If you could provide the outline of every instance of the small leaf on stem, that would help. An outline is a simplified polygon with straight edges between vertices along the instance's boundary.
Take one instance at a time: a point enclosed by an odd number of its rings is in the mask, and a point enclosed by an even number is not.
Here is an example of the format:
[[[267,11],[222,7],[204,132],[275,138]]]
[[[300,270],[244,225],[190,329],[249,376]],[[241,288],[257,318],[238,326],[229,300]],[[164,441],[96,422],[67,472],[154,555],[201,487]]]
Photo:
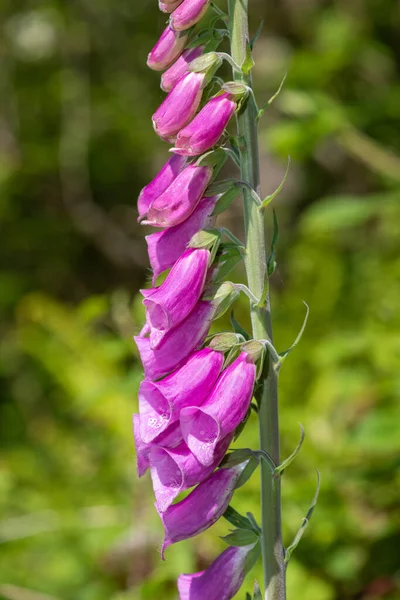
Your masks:
[[[231,533],[220,538],[227,544],[231,546],[246,546],[250,544],[254,543],[258,540],[259,536],[255,531],[247,529],[236,529]]]
[[[303,322],[302,326],[295,340],[291,346],[285,351],[279,354],[279,368],[283,363],[284,361],[293,349],[297,346],[300,341],[305,330],[309,314],[309,307],[306,302],[303,301],[306,307],[306,315]]]
[[[284,177],[282,181],[276,190],[271,194],[265,197],[261,204],[260,209],[264,210],[275,198],[282,190],[285,184],[286,180],[288,176],[291,160],[289,155],[288,160],[288,162],[286,170]]]
[[[275,469],[274,476],[280,476],[283,472],[293,461],[296,457],[300,450],[304,441],[305,435],[305,431],[303,425],[299,423],[301,431],[300,439],[295,449],[291,455],[286,459]]]
[[[252,50],[251,46],[248,41],[247,43],[246,41],[246,54],[245,59],[242,65],[242,70],[245,75],[249,74],[253,68],[255,64],[252,54]]]
[[[240,324],[236,319],[234,315],[234,312],[232,310],[230,317],[230,322],[235,332],[242,335],[246,340],[250,340],[250,336],[248,333]]]
[[[263,115],[265,111],[274,101],[279,95],[282,89],[287,76],[286,72],[276,93],[262,106],[258,113],[257,118],[256,116],[257,121],[259,121]]]
[[[291,545],[286,549],[284,563],[288,564],[292,554],[297,547],[308,525],[313,513],[318,500],[319,493],[320,489],[320,474],[317,468],[317,488],[311,504],[306,516],[303,520],[303,522],[294,539]]]

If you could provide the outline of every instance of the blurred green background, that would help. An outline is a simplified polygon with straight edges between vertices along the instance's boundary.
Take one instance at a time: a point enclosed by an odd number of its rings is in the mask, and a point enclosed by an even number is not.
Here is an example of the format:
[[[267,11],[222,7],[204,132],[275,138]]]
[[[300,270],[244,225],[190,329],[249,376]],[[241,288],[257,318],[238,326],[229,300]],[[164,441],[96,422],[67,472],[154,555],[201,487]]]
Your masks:
[[[158,12],[155,0],[0,0],[1,28],[0,61],[0,209],[1,236],[0,291],[0,597],[5,600],[176,600],[176,575],[205,567],[224,546],[217,536],[227,533],[228,524],[222,521],[200,537],[168,549],[166,564],[159,560],[162,529],[154,508],[149,476],[136,480],[131,425],[141,371],[132,337],[144,320],[138,291],[149,279],[143,231],[136,223],[135,203],[138,193],[167,158],[166,147],[153,133],[150,118],[162,97],[158,75],[145,67],[146,56],[162,29],[165,18]],[[287,545],[297,531],[314,492],[316,467],[322,472],[322,489],[316,513],[288,569],[289,600],[398,600],[400,596],[399,532],[400,258],[400,5],[394,0],[250,0],[253,32],[264,17],[265,26],[255,51],[255,85],[260,104],[273,94],[287,70],[285,89],[262,119],[260,135],[263,193],[272,193],[284,174],[288,153],[293,163],[285,189],[275,203],[280,227],[278,267],[272,281],[276,346],[282,351],[293,341],[304,316],[304,299],[312,312],[301,344],[285,363],[281,377],[281,417],[283,456],[290,453],[298,440],[298,421],[305,425],[307,436],[301,454],[283,478],[284,534]],[[235,496],[234,507],[259,513],[257,475]],[[242,234],[240,201],[222,219],[238,235]],[[238,445],[257,445],[257,427],[253,416]],[[261,570],[256,568],[237,597],[242,600]],[[245,325],[247,308],[244,301],[234,310]],[[214,329],[221,330],[228,324],[221,320]]]

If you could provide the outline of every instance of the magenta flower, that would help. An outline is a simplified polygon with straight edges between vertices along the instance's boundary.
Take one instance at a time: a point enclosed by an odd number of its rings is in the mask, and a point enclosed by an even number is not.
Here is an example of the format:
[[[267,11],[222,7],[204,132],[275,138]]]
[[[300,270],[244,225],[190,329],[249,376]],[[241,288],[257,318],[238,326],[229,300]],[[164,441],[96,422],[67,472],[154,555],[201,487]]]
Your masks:
[[[181,368],[165,378],[157,382],[152,382],[145,380],[141,383],[139,390],[140,432],[141,440],[147,443],[151,442],[170,427],[172,423],[179,421],[180,410],[186,406],[200,406],[212,390],[222,369],[224,358],[221,353],[205,348],[192,355]]]
[[[166,13],[170,13],[174,11],[181,3],[184,0],[176,0],[169,2],[160,0],[159,3],[159,8],[162,12]]]
[[[170,150],[177,154],[188,156],[194,156],[204,153],[217,143],[229,121],[236,109],[236,102],[232,99],[232,95],[228,93],[223,94],[211,99],[188,125],[179,132],[174,148]]]
[[[152,117],[154,129],[159,136],[168,141],[173,141],[176,135],[194,116],[199,106],[202,96],[205,78],[205,73],[193,72],[182,77],[165,99]]]
[[[201,55],[204,48],[203,46],[196,46],[198,47],[186,49],[173,65],[161,75],[161,89],[166,92],[170,92],[180,79],[185,75],[189,73],[189,63],[197,58]]]
[[[183,169],[185,167],[187,160],[186,158],[175,155],[166,162],[154,179],[141,190],[138,200],[139,221],[144,219],[147,215],[149,207],[153,201],[165,191]]]
[[[254,550],[255,544],[238,547],[230,547],[221,554],[217,558],[205,571],[192,574],[182,574],[178,579],[178,588],[181,600],[231,600],[239,590],[243,582],[245,576],[248,570],[247,563],[251,553]]]
[[[172,14],[170,21],[171,27],[176,30],[185,30],[191,27],[199,21],[203,17],[207,10],[210,2],[210,0],[184,0]]]
[[[188,249],[181,256],[174,265],[163,283],[159,287],[140,291],[144,297],[143,303],[146,308],[147,321],[151,328],[150,339],[152,348],[156,347],[161,341],[160,333],[167,331],[180,323],[187,317],[198,301],[203,291],[210,259],[210,252],[206,249]],[[155,334],[152,340],[153,329]]]
[[[186,444],[201,463],[206,466],[214,462],[214,452],[217,443],[228,434],[234,431],[246,416],[252,397],[256,374],[256,367],[244,351],[234,362],[224,370],[213,391],[201,407],[188,407],[183,409],[180,414],[181,431]]]
[[[185,250],[192,236],[198,231],[211,225],[213,219],[211,215],[218,197],[203,197],[192,214],[182,223],[174,227],[165,229],[151,234],[146,237],[150,262],[153,272],[153,285],[159,274],[173,266],[180,256]]]
[[[229,504],[239,478],[247,463],[242,463],[231,468],[219,469],[202,482],[182,501],[169,507],[166,511],[159,513],[164,526],[165,536],[161,552],[163,559],[165,549],[172,544],[189,538],[198,535],[213,525],[225,512]]]
[[[137,472],[138,477],[142,477],[150,466],[149,459],[151,444],[145,443],[140,434],[141,420],[139,414],[133,414],[133,423],[134,439],[136,451]],[[180,430],[179,423],[174,423],[157,437],[155,439],[155,443],[160,446],[171,448],[173,448],[179,445],[183,442],[182,436]]]
[[[213,170],[211,166],[203,166],[189,165],[182,171],[165,191],[152,202],[149,208],[147,220],[145,224],[163,228],[178,225],[187,219],[195,209],[210,182]]]
[[[156,507],[159,512],[165,512],[179,494],[182,491],[196,485],[205,479],[211,474],[221,461],[232,439],[232,436],[228,436],[217,445],[214,463],[206,467],[199,462],[184,443],[175,448],[169,449],[152,445],[149,456],[151,477],[153,484],[153,488],[156,499]]]
[[[166,333],[161,344],[155,349],[151,348],[149,338],[145,338],[138,336],[134,338],[137,345],[144,369],[145,377],[152,381],[156,380],[171,372],[181,366],[191,353],[199,348],[203,343],[207,335],[215,309],[211,302],[200,301],[184,321]]]
[[[178,32],[167,26],[156,44],[148,55],[147,65],[152,69],[157,71],[166,69],[168,67],[178,58],[184,49],[188,36],[188,32]]]

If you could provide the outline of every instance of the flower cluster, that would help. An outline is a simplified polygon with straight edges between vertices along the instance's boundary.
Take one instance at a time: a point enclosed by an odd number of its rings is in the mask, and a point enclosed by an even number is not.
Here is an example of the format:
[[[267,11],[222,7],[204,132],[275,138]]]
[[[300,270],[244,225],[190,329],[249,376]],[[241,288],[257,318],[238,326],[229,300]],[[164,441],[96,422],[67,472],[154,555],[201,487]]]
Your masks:
[[[143,365],[145,377],[139,388],[139,414],[134,415],[134,433],[139,477],[150,470],[158,513],[165,529],[162,556],[169,545],[196,535],[208,528],[224,514],[248,464],[248,459],[220,466],[236,431],[248,414],[256,378],[256,357],[238,343],[227,359],[221,346],[205,343],[212,320],[218,317],[237,294],[233,285],[217,286],[221,252],[218,235],[205,236],[202,243],[199,232],[207,233],[214,224],[215,206],[219,199],[208,189],[217,171],[210,152],[218,142],[237,107],[238,93],[221,90],[212,97],[213,76],[221,61],[216,52],[205,53],[204,44],[190,45],[190,29],[206,12],[210,0],[164,0],[159,2],[160,10],[170,14],[169,24],[148,56],[148,67],[163,72],[160,86],[168,94],[153,116],[153,126],[158,135],[172,145],[172,155],[155,178],[141,191],[138,201],[139,222],[160,229],[146,237],[153,277],[151,289],[141,290],[146,313],[146,324],[135,339]],[[248,569],[257,540],[250,543],[230,546],[204,572],[179,576],[178,587],[181,600],[228,600],[236,594]],[[195,487],[183,500],[175,502],[180,493]],[[157,286],[159,276],[168,270],[163,282]],[[211,160],[204,160],[203,153],[209,153]]]

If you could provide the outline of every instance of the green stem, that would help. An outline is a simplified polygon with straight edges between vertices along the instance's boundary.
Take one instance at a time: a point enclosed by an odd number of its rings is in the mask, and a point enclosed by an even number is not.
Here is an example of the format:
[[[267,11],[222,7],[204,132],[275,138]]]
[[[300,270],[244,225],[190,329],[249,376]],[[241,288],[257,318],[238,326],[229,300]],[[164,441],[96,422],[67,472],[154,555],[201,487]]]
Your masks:
[[[262,460],[261,467],[262,551],[266,593],[265,600],[286,600],[285,580],[284,552],[281,530],[281,501],[280,478],[273,478],[268,464]],[[251,191],[245,188],[243,192],[246,241],[246,252],[245,263],[249,290],[260,299],[268,280],[263,213],[251,197]],[[280,462],[277,375],[270,360],[265,369],[264,379],[259,398],[260,404],[259,415],[260,449],[269,453],[278,466]],[[253,99],[250,97],[245,108],[238,116],[238,130],[241,153],[241,179],[247,182],[260,194],[260,179],[256,109]],[[233,59],[237,64],[242,65],[246,56],[246,48],[249,41],[248,18],[248,0],[228,0],[231,32],[231,51]],[[251,316],[254,339],[272,339],[272,329],[269,294],[267,294],[266,305],[262,307],[251,306]],[[234,79],[251,87],[251,77],[234,71]]]

